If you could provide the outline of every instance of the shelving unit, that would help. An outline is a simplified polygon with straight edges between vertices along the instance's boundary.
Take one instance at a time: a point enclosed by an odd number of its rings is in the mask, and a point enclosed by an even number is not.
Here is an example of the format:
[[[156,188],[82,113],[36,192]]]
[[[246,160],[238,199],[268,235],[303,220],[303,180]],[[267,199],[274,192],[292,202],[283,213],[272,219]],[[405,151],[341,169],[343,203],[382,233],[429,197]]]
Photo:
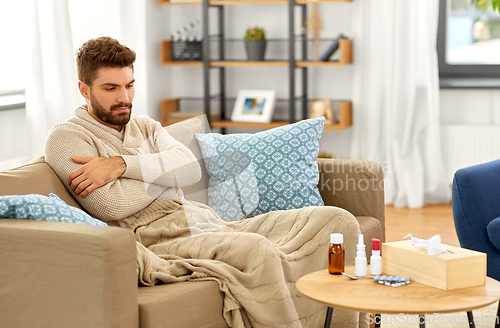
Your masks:
[[[246,1],[242,3],[243,0],[238,1],[234,1],[230,0],[226,1],[220,0],[222,1],[209,1],[209,5],[232,5],[234,4],[238,5],[245,4],[286,4],[289,2],[286,0],[276,0],[268,1],[264,0],[258,1]],[[190,5],[195,4],[199,5],[202,4],[202,1],[192,1],[176,2],[172,2],[168,0],[158,0],[160,5]],[[350,2],[353,0],[296,0],[295,3],[297,4],[320,3],[343,2]]]
[[[294,9],[298,5],[302,11],[302,19],[307,20],[307,3],[322,3],[349,2],[353,0],[326,0],[310,1],[304,0],[236,1],[232,0],[224,1],[178,2],[172,2],[165,0],[158,0],[160,5],[201,5],[202,9],[203,51],[203,61],[173,61],[171,54],[172,45],[171,41],[162,41],[160,45],[160,56],[162,65],[199,66],[203,68],[204,84],[203,111],[207,116],[212,127],[225,128],[271,128],[284,125],[298,121],[296,114],[296,106],[298,102],[301,107],[301,119],[308,118],[308,110],[307,71],[309,67],[331,67],[348,65],[353,63],[353,41],[349,39],[340,40],[339,46],[340,60],[323,62],[307,60],[308,40],[305,34],[296,35],[294,29],[295,24]],[[286,40],[288,44],[288,58],[281,60],[251,62],[237,59],[229,60],[225,58],[225,49],[224,20],[224,7],[228,5],[265,5],[267,4],[288,4],[289,34]],[[225,70],[232,67],[248,67],[251,66],[280,66],[289,68],[288,83],[289,81],[288,110],[289,116],[287,122],[256,123],[238,122],[229,121],[226,117]],[[340,102],[337,124],[325,125],[324,129],[344,129],[352,125],[352,103],[348,101]],[[218,59],[211,58],[211,43],[214,42],[209,33],[209,8],[215,8],[218,12],[218,41],[215,46],[218,51]],[[161,120],[164,125],[168,124],[167,117],[170,112],[178,111],[180,107],[179,103],[181,98],[166,99],[161,105]],[[210,88],[209,74],[211,69],[217,69],[219,73],[219,85],[220,95],[211,95]],[[302,71],[302,95],[297,97],[295,93],[296,81],[295,72],[296,68]],[[214,98],[220,99],[220,111],[217,117],[211,114],[210,103]],[[301,52],[300,59],[296,59],[296,44]]]

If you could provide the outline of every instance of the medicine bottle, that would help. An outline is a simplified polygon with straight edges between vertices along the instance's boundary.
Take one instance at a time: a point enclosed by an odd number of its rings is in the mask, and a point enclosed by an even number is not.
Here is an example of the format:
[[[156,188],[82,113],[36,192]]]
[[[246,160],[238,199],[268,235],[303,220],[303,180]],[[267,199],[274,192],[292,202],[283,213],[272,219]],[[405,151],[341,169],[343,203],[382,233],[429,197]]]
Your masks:
[[[343,235],[339,233],[334,233],[330,235],[329,261],[329,266],[328,264],[329,273],[337,275],[344,273],[345,257],[345,251],[343,245]]]
[[[380,254],[380,240],[375,238],[372,238],[372,254],[370,258],[370,273],[373,275],[380,275],[382,272],[382,260]]]

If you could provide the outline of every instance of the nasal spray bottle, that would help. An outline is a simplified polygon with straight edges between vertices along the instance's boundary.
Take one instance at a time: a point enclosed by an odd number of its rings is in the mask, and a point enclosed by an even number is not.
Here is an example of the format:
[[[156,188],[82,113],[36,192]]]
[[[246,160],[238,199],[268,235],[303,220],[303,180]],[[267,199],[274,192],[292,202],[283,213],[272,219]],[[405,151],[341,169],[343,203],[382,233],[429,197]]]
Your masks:
[[[371,238],[372,244],[372,254],[370,258],[370,273],[373,275],[380,275],[382,272],[382,263],[380,253],[380,240],[375,238]]]
[[[366,272],[367,266],[367,261],[364,242],[363,235],[364,234],[360,234],[359,237],[357,246],[357,255],[355,259],[355,275],[358,276],[365,276],[367,271]]]

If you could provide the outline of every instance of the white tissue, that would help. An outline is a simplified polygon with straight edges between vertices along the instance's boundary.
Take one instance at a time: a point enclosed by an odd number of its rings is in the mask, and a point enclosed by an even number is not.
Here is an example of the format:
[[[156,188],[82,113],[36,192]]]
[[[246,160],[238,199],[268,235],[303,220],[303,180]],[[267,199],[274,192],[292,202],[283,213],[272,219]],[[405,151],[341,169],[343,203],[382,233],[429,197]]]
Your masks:
[[[436,235],[426,240],[413,237],[410,233],[403,238],[411,237],[412,242],[414,246],[428,250],[428,254],[431,255],[435,255],[441,253],[449,254],[453,254],[453,253],[445,249],[441,246],[441,240],[440,235]]]

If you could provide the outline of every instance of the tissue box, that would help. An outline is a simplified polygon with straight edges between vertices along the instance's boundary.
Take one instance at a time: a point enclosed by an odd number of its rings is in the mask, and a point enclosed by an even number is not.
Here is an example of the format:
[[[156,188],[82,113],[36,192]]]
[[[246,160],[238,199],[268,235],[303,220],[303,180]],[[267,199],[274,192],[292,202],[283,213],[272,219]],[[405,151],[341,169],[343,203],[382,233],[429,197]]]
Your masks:
[[[384,274],[388,274],[396,276],[407,276],[413,281],[446,290],[448,290],[481,285],[485,284],[486,274],[486,254],[479,252],[442,244],[443,248],[454,253],[452,254],[446,254],[442,253],[432,256],[427,254],[427,250],[414,246],[410,240],[385,243],[382,246],[382,269]]]

